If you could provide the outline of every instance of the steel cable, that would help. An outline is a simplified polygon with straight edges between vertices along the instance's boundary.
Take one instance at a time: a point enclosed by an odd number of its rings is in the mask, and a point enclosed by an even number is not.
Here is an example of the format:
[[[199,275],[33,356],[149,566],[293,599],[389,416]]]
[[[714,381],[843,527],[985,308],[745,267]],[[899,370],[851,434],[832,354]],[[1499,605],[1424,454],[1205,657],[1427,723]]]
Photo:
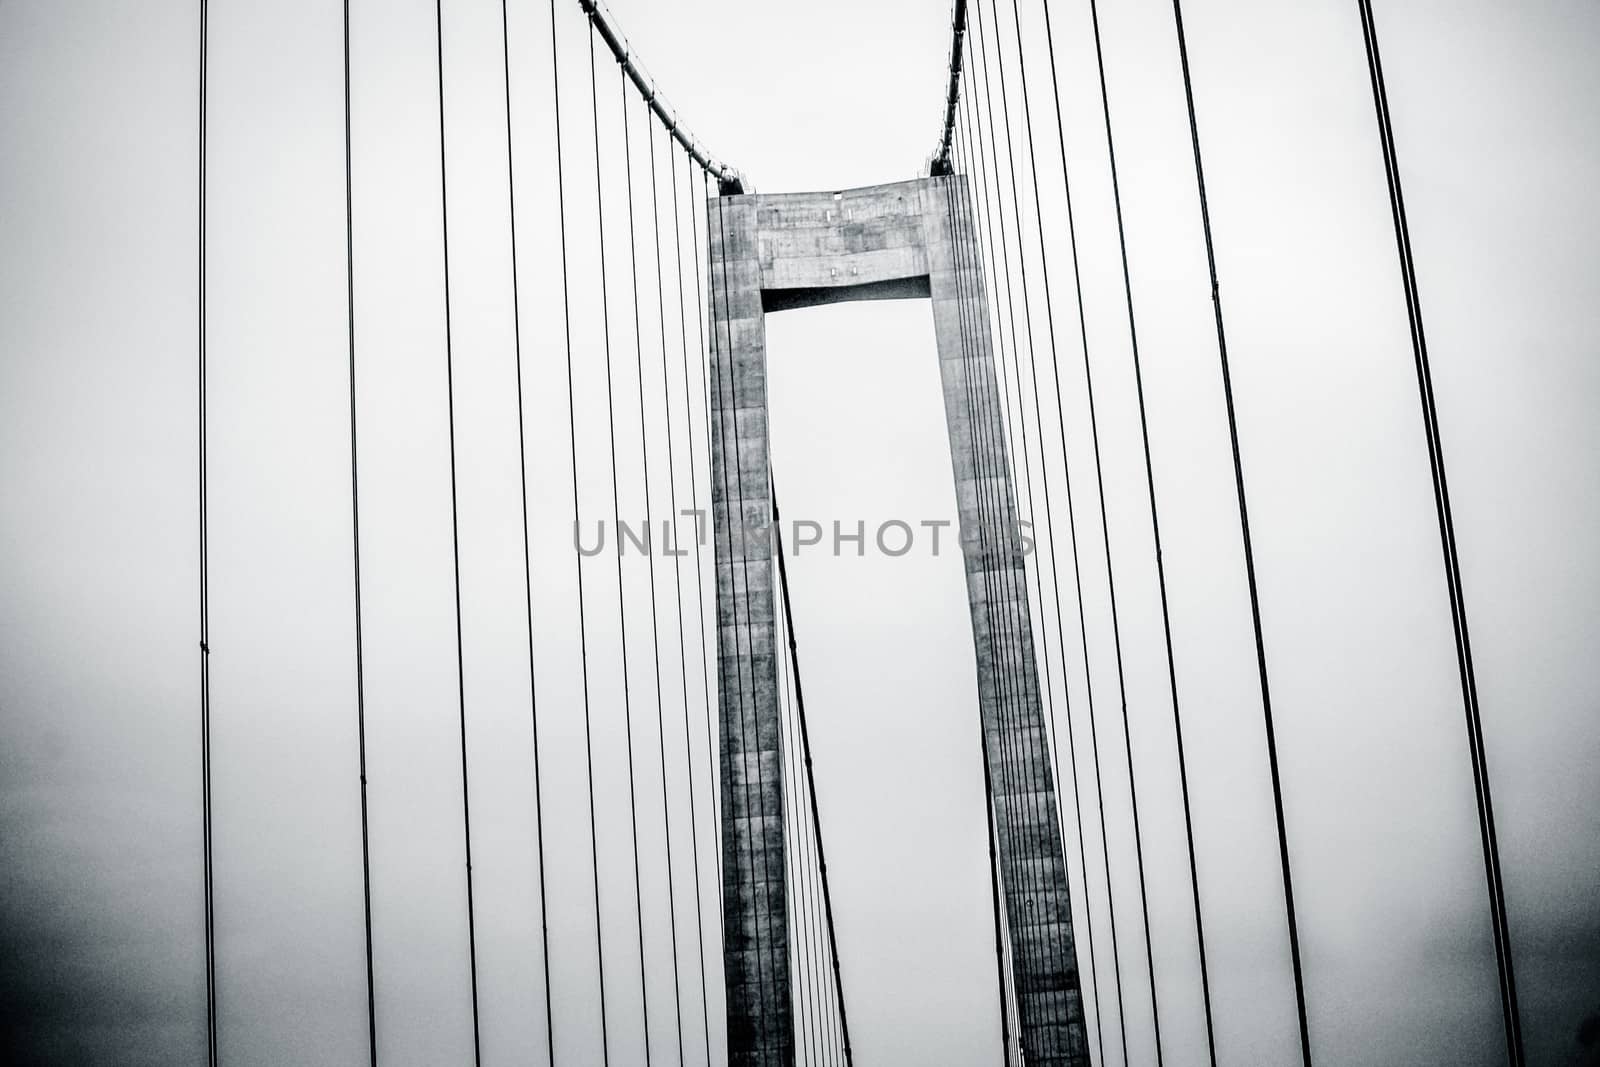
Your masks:
[[[455,410],[450,272],[446,120],[444,84],[444,52],[442,22],[442,0],[435,0],[436,30],[436,66],[438,79],[439,161],[441,204],[441,249],[449,450],[454,609],[462,797],[463,830],[470,980],[473,1024],[474,1063],[481,1063],[481,1045],[477,972],[476,930],[473,884],[469,777],[465,698],[457,463],[455,432]]]
[[[1303,1063],[1309,1067],[1312,1061],[1302,965],[1292,883],[1292,875],[1262,622],[1238,431],[1216,262],[1186,43],[1179,0],[1174,0],[1175,25],[1185,92],[1202,225],[1211,287],[1220,367],[1228,423],[1246,577],[1248,587],[1280,859],[1287,926]],[[1099,60],[1108,143],[1111,136],[1110,104],[1105,96],[1104,59]],[[1120,240],[1122,236],[1120,199],[1118,195],[1117,219]],[[1125,281],[1127,277],[1126,241],[1122,238]],[[1100,57],[1098,21],[1095,25],[1096,50]],[[1129,290],[1130,325],[1132,320],[1131,282]],[[1113,190],[1117,189],[1113,162]],[[1092,12],[1096,0],[1090,0]]]
[[[1525,1058],[1509,928],[1475,676],[1457,548],[1418,287],[1384,77],[1370,0],[1357,0],[1372,87],[1409,324],[1443,556],[1472,769],[1496,955],[1499,988],[1509,1063],[1519,1067]]]
[[[573,529],[578,529],[580,518],[580,493],[578,472],[576,431],[577,411],[575,400],[570,291],[562,133],[556,0],[550,0],[551,60],[559,241],[561,261],[562,297],[569,434],[569,458],[572,493]],[[598,867],[598,843],[594,777],[593,740],[584,580],[581,554],[575,554],[585,755],[585,775],[591,850],[591,873],[595,920],[595,950],[598,980],[599,1015],[602,1032],[602,1063],[609,1065],[609,1035],[605,975],[603,925]]]

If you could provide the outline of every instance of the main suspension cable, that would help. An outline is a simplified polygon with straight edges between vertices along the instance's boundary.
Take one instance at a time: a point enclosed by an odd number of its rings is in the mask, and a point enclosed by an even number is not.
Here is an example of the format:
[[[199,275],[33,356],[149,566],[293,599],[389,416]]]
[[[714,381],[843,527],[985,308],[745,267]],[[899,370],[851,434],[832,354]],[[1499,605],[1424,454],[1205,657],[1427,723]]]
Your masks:
[[[600,0],[579,0],[579,5],[602,40],[616,59],[623,75],[635,85],[643,99],[660,120],[664,128],[702,168],[730,188],[740,187],[743,181],[739,172],[711,157],[708,151],[685,127],[674,110],[667,103],[659,88],[642,68],[638,58]]]
[[[1214,313],[1220,367],[1229,430],[1244,559],[1248,587],[1277,832],[1302,1058],[1305,1067],[1312,1063],[1303,974],[1293,892],[1292,877],[1257,580],[1250,529],[1235,406],[1230,373],[1213,235],[1205,186],[1202,157],[1180,0],[1174,0],[1175,28],[1179,50]],[[1110,112],[1106,103],[1107,136],[1110,141]],[[1121,235],[1121,214],[1119,197],[1117,218]],[[1126,277],[1126,244],[1123,240],[1124,272]],[[1102,90],[1104,95],[1104,69],[1101,63]],[[1096,43],[1098,55],[1099,35],[1096,23]]]

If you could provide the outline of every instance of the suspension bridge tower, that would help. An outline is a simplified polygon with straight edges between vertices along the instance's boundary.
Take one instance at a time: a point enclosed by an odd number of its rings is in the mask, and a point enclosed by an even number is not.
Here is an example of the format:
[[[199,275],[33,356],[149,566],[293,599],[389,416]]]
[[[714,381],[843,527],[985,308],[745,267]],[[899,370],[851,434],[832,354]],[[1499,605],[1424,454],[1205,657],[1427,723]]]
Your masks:
[[[809,193],[753,194],[726,187],[708,203],[710,253],[712,485],[716,555],[726,993],[731,1064],[786,1066],[794,1062],[781,759],[776,601],[769,523],[772,517],[764,315],[770,312],[843,300],[931,298],[975,649],[980,718],[997,847],[1000,897],[1025,1063],[1079,1067],[1089,1063],[1061,834],[1035,660],[1015,497],[1007,454],[981,262],[963,176],[948,174],[869,188]]]

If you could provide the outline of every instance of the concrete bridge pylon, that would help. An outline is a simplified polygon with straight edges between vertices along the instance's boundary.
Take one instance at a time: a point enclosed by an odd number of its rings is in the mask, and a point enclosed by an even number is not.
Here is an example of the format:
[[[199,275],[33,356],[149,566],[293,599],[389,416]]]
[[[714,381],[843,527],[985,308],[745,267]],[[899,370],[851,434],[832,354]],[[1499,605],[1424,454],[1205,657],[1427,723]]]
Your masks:
[[[712,483],[717,590],[725,973],[730,1064],[788,1067],[795,1054],[787,916],[783,796],[774,581],[770,536],[771,496],[764,316],[788,308],[863,299],[930,298],[959,516],[971,619],[981,722],[993,797],[1000,877],[1024,1053],[1028,1064],[1087,1066],[1089,1057],[1060,824],[1035,658],[1022,545],[1005,439],[982,268],[963,175],[940,176],[837,192],[717,195],[708,202]]]

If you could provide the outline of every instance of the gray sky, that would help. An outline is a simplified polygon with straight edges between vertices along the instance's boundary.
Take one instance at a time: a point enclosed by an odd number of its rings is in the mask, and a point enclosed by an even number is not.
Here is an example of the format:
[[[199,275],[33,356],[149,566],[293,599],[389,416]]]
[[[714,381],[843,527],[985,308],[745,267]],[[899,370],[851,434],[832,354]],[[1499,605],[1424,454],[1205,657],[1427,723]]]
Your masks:
[[[194,411],[194,5],[14,2],[0,6],[0,1037],[22,1062],[176,1063],[203,1060],[204,996],[199,895]],[[1186,11],[1239,408],[1300,910],[1313,1039],[1320,1063],[1498,1064],[1499,1006],[1435,521],[1355,4],[1193,3]],[[1378,10],[1457,519],[1526,1022],[1533,1063],[1565,1064],[1579,1021],[1600,1006],[1600,10],[1585,1],[1383,3]],[[209,230],[217,922],[223,1053],[229,1063],[357,1062],[366,1049],[352,670],[339,11],[334,4],[213,4]],[[356,291],[378,1017],[385,1062],[460,1062],[470,1054],[446,437],[432,3],[354,4]],[[998,1038],[974,694],[958,558],[800,556],[791,571],[854,1037],[862,1064],[987,1062]],[[1169,6],[1157,0],[1105,4],[1102,14],[1175,630],[1221,1059],[1230,1064],[1290,1063],[1296,1051],[1274,838],[1207,285]],[[464,624],[480,982],[485,1058],[541,1062],[542,1016],[497,3],[445,5]],[[612,9],[680,113],[761,190],[844,188],[916,175],[936,138],[949,28],[944,0],[808,5],[617,0]],[[511,3],[535,632],[558,1055],[564,1063],[598,1059],[546,10]],[[1104,145],[1085,4],[1053,10],[1102,437],[1167,1063],[1205,1060],[1169,711]],[[774,450],[787,515],[845,522],[954,517],[927,306],[914,301],[791,311],[769,318]],[[1075,307],[1057,280],[1054,311],[1097,696],[1130,1062],[1154,1061]],[[615,574],[608,559],[586,564],[600,871],[614,1063],[641,1060]],[[580,481],[586,519],[610,516],[585,48],[577,5],[560,2]],[[624,516],[643,513],[614,69],[602,61],[606,217]],[[640,796],[660,794],[646,570],[630,559],[624,577]],[[660,811],[641,824],[653,1052],[675,1051]],[[688,854],[675,617],[662,600],[674,858]],[[1080,916],[1094,912],[1108,1063],[1120,1063],[1096,833],[1086,894],[1073,840],[1068,866]],[[1040,172],[1059,175],[1040,28],[1023,12]],[[652,283],[642,306],[654,506],[666,477]],[[686,934],[681,948],[686,1058],[702,1062],[697,969]],[[1044,180],[1053,277],[1066,278],[1059,182]],[[713,1035],[722,1009],[713,913],[705,931]],[[669,377],[680,436],[683,385],[667,307]],[[676,868],[679,931],[693,928],[692,878]],[[1075,623],[1064,634],[1074,709],[1082,707]],[[1046,419],[1044,461],[1061,471],[1056,425]]]

